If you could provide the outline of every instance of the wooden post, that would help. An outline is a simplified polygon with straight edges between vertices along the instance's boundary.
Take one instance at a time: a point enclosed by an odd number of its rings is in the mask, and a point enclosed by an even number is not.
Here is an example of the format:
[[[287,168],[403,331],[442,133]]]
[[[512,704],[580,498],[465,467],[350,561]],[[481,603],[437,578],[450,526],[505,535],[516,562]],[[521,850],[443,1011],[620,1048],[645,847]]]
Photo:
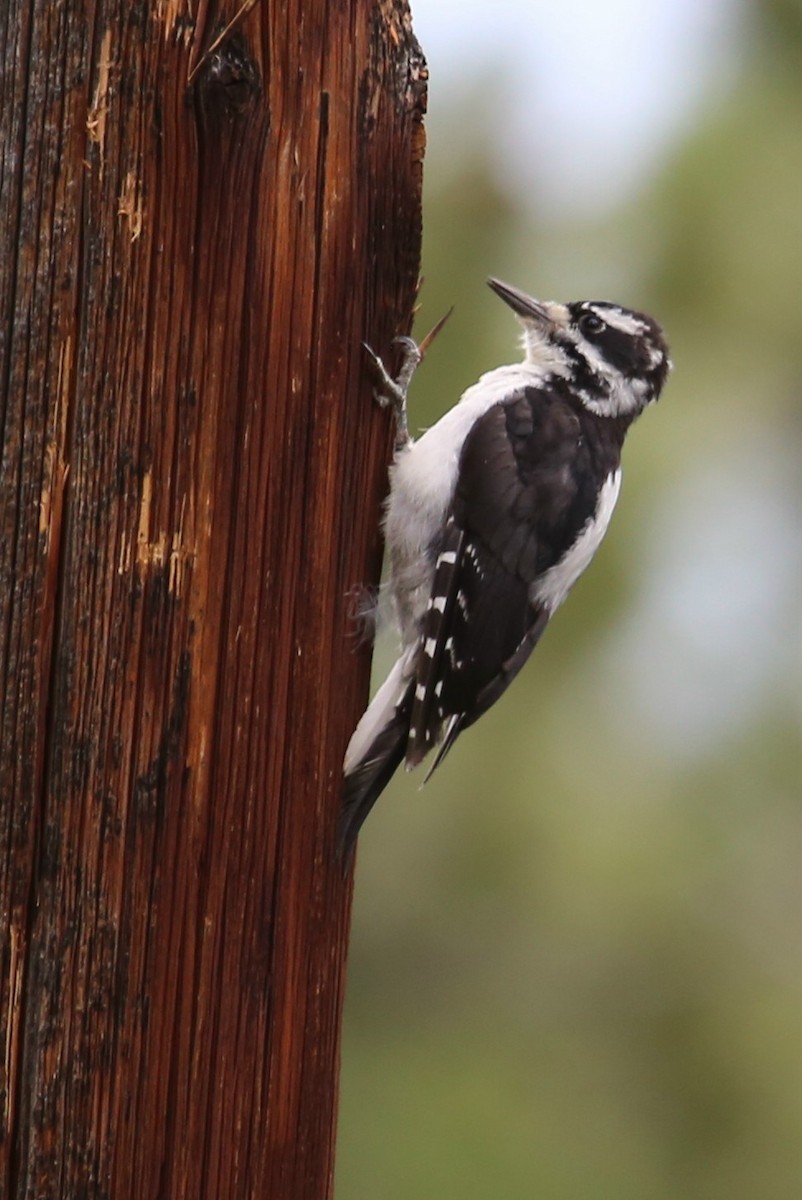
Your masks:
[[[0,10],[0,253],[2,457],[0,480],[0,895],[2,926],[0,1193],[11,1200],[239,1200],[315,1200],[330,1195],[339,1029],[351,889],[333,855],[343,749],[367,692],[368,654],[348,641],[347,590],[379,569],[378,519],[391,420],[372,410],[360,344],[366,338],[382,352],[410,320],[418,267],[425,69],[404,0],[197,0],[6,1]]]

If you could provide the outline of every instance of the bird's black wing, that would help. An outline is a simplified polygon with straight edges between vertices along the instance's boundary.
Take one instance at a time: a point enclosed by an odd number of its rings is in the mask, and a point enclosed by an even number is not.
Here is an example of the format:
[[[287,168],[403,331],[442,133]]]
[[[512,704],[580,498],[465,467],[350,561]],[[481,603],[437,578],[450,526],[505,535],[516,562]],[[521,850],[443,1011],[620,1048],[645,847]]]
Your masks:
[[[461,731],[472,723],[496,701],[523,665],[549,621],[549,610],[532,598],[531,585],[560,559],[595,510],[598,482],[578,416],[557,392],[543,388],[527,388],[489,409],[474,425],[462,449],[454,502],[437,562],[418,663],[407,757],[408,765],[416,765],[435,742],[445,735],[435,767]]]

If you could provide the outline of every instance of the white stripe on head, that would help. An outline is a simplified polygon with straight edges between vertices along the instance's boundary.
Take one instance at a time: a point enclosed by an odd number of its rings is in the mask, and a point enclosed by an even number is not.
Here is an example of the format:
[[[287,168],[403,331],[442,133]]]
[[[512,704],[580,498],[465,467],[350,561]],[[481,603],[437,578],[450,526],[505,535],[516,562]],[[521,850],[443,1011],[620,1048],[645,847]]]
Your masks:
[[[642,409],[646,385],[643,380],[628,381],[610,365],[594,345],[583,338],[579,347],[581,353],[594,373],[609,385],[609,393],[601,397],[590,396],[585,390],[579,392],[584,407],[590,411],[602,416],[624,416]]]
[[[610,327],[630,336],[642,336],[649,328],[648,323],[633,313],[621,310],[618,306],[599,303],[592,303],[587,306],[588,310],[593,312]]]

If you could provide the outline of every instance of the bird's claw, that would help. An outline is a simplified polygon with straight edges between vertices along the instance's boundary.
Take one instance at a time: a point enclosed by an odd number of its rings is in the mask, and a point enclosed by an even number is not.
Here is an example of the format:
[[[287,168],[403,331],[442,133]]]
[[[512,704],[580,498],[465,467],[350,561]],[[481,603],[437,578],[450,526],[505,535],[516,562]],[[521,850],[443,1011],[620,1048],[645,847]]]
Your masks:
[[[413,375],[421,359],[418,347],[412,338],[404,336],[393,339],[393,344],[401,347],[403,353],[402,364],[397,376],[393,377],[388,371],[382,360],[367,343],[363,343],[374,379],[374,399],[381,408],[391,407],[395,413],[396,425],[396,450],[403,449],[409,442],[407,414],[407,393]]]
[[[399,335],[393,339],[392,345],[400,349],[402,356],[401,366],[396,376],[391,375],[380,358],[366,342],[362,343],[368,358],[374,382],[374,399],[381,408],[391,407],[394,411],[396,420],[396,451],[406,448],[410,441],[407,417],[407,395],[412,378],[431,344],[453,311],[449,310],[418,345],[411,336]]]

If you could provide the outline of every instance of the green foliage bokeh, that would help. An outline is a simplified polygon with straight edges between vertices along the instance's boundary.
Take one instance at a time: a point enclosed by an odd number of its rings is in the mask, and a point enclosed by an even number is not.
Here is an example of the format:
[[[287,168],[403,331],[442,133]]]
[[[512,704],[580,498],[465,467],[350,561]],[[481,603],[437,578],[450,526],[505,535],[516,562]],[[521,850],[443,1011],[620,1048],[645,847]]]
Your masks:
[[[495,183],[488,148],[492,95],[485,86],[472,100],[485,115],[469,140],[459,135],[468,95],[451,114],[453,138],[429,145],[425,197],[424,288],[418,330],[421,334],[454,302],[458,308],[414,382],[411,419],[420,428],[432,422],[481,371],[515,356],[516,324],[482,283],[492,273],[546,297],[574,298],[610,274],[607,296],[655,312],[668,330],[676,368],[662,403],[643,417],[626,446],[623,495],[607,541],[519,679],[421,792],[418,777],[401,773],[380,800],[360,839],[344,1042],[337,1191],[342,1200],[446,1199],[653,1200],[794,1200],[802,1194],[802,1022],[800,754],[800,445],[802,225],[802,31],[798,4],[755,5],[739,73],[638,197],[598,222],[542,220]],[[377,651],[376,676],[388,667],[392,646]]]

